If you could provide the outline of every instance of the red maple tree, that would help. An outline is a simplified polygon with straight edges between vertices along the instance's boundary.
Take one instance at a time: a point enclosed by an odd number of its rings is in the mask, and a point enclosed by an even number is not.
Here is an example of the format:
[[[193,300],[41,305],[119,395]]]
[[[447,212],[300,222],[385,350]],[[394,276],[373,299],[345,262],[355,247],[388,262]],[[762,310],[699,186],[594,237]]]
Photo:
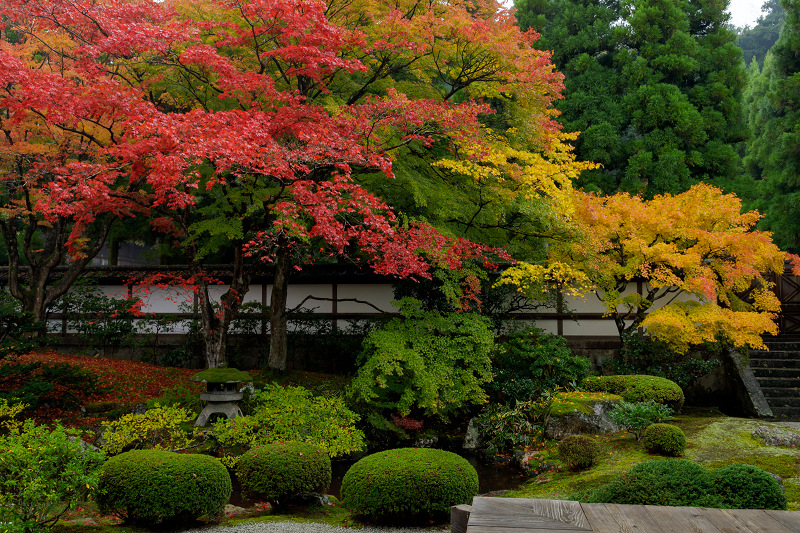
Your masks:
[[[116,1],[7,0],[0,11],[17,40],[1,45],[0,64],[6,132],[5,151],[9,179],[25,182],[24,190],[37,201],[20,208],[22,214],[50,224],[63,219],[73,264],[96,253],[108,230],[94,231],[102,222],[148,210],[156,227],[179,238],[200,302],[207,363],[210,368],[224,363],[227,332],[251,280],[246,258],[256,255],[277,265],[271,304],[271,367],[285,366],[286,287],[298,242],[364,260],[379,272],[401,276],[428,276],[432,261],[456,268],[464,258],[488,258],[491,250],[462,240],[444,238],[428,225],[399,225],[390,206],[356,182],[358,172],[379,171],[390,179],[393,153],[407,144],[436,148],[450,158],[488,158],[490,133],[479,120],[492,109],[481,100],[497,98],[515,99],[524,110],[526,136],[536,131],[541,142],[556,129],[549,107],[562,85],[547,56],[530,45],[536,34],[519,33],[510,14],[492,0],[453,2],[268,0]],[[231,283],[218,305],[211,300],[203,260],[222,247],[232,251]]]

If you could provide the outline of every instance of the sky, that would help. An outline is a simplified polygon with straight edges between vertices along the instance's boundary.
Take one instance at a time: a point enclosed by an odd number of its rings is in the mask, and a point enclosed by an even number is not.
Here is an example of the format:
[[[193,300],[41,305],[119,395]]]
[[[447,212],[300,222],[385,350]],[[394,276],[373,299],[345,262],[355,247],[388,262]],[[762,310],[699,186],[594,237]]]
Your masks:
[[[745,25],[754,26],[757,19],[761,14],[760,9],[765,0],[731,0],[728,11],[732,14],[730,22],[736,26],[743,26]]]

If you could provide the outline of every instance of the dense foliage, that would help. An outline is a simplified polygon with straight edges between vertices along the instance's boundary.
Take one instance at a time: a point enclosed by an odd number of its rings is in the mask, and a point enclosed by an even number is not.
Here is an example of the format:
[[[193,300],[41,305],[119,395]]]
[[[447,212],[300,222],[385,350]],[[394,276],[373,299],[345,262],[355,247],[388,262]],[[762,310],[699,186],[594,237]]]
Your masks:
[[[241,456],[236,464],[235,471],[243,493],[249,497],[261,498],[265,501],[280,501],[285,498],[311,492],[325,493],[329,488],[331,480],[331,460],[324,448],[310,444],[293,442],[281,442],[252,448]]]
[[[381,521],[390,521],[394,524],[448,515],[451,506],[472,502],[473,497],[478,494],[478,477],[474,468],[464,459],[453,453],[441,450],[418,448],[401,448],[377,453],[360,460],[349,469],[342,480],[341,494],[345,504],[354,514]]]
[[[0,367],[0,397],[11,403],[23,403],[33,408],[47,406],[53,408],[73,408],[80,405],[82,397],[99,391],[99,382],[95,373],[79,365],[63,362],[51,362],[39,360],[29,361],[16,360],[4,362]]]
[[[103,423],[102,427],[103,431],[100,446],[107,454],[114,455],[134,449],[154,449],[174,451],[187,448],[193,441],[194,435],[183,426],[196,420],[196,415],[190,411],[179,407],[163,406],[157,405],[141,414],[126,414],[114,421]]]
[[[506,340],[498,343],[492,364],[494,379],[487,385],[487,389],[499,395],[500,401],[524,401],[537,398],[543,393],[555,391],[562,388],[574,387],[582,381],[588,374],[590,363],[588,358],[574,355],[566,345],[566,339],[537,329],[516,332],[508,336]]]
[[[54,428],[35,424],[29,419],[22,425],[12,429],[4,436],[0,430],[0,523],[4,532],[13,533],[33,533],[45,531],[56,523],[63,514],[86,500],[97,486],[97,471],[105,458],[102,453],[90,450],[82,443],[78,431],[65,429],[59,425]]]
[[[800,109],[796,87],[800,78],[800,5],[790,0],[781,3],[786,13],[786,18],[777,41],[768,54],[760,71],[756,65],[752,65],[750,84],[746,98],[746,107],[753,141],[748,143],[745,161],[749,176],[756,184],[755,200],[751,203],[765,214],[761,228],[773,232],[775,242],[784,249],[795,253],[800,252],[800,224],[798,220],[798,200],[800,193],[800,155],[795,148],[800,140],[797,126],[800,119]]]
[[[491,356],[494,346],[494,334],[489,320],[474,313],[442,313],[438,311],[423,311],[417,300],[405,299],[399,303],[403,316],[370,333],[364,342],[364,350],[359,359],[360,367],[350,386],[349,396],[360,411],[364,410],[370,423],[380,429],[391,429],[391,414],[422,416],[444,421],[473,405],[479,405],[487,399],[483,386],[491,381]]]
[[[623,401],[615,405],[609,416],[614,423],[632,432],[637,441],[641,439],[643,434],[649,426],[671,417],[673,413],[673,410],[662,404],[649,400],[648,401],[632,402]]]
[[[617,376],[592,376],[585,379],[583,383],[584,390],[596,392],[607,392],[620,395],[626,402],[643,402],[650,401],[669,406],[674,412],[679,412],[684,402],[684,393],[674,382],[661,377],[642,375],[619,375]]]
[[[640,463],[607,485],[591,492],[589,502],[597,502],[627,504],[755,509],[786,509],[786,500],[776,480],[765,471],[750,465],[732,465],[711,471],[687,460],[670,459]]]
[[[519,449],[524,449],[531,445],[541,436],[550,401],[549,394],[535,401],[517,401],[512,405],[489,403],[474,420],[475,427],[479,433],[481,445],[491,454],[509,452]]]
[[[681,193],[697,182],[709,182],[728,189],[741,172],[741,162],[736,147],[747,136],[740,105],[746,77],[735,35],[728,26],[724,2],[677,0],[516,0],[521,28],[538,30],[543,36],[536,44],[543,50],[554,50],[553,62],[565,75],[566,98],[557,104],[565,130],[583,132],[575,148],[579,158],[601,163],[603,168],[583,172],[577,183],[585,189],[609,194],[621,191],[652,197],[661,193]]]
[[[307,390],[301,387],[284,387],[274,384],[255,392],[248,409],[251,413],[246,416],[222,420],[213,424],[213,433],[221,445],[233,453],[258,445],[266,445],[281,441],[298,441],[321,447],[332,458],[363,449],[365,445],[363,432],[355,427],[359,417],[347,408],[341,398],[314,396]]]
[[[191,454],[181,454],[159,450],[133,450],[110,458],[101,468],[96,499],[102,513],[117,515],[129,523],[147,527],[188,525],[201,517],[215,518],[221,515],[232,493],[231,479],[225,466],[218,460],[207,455]]]

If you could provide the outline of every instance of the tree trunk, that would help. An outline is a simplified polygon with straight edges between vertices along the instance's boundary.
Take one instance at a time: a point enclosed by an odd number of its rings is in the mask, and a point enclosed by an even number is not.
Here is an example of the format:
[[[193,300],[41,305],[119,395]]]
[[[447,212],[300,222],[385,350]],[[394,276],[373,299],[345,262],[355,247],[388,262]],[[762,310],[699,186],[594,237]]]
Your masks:
[[[286,307],[288,288],[288,278],[291,264],[290,251],[280,250],[277,255],[275,264],[276,268],[270,304],[270,344],[269,367],[278,370],[285,370],[287,358],[287,320]]]

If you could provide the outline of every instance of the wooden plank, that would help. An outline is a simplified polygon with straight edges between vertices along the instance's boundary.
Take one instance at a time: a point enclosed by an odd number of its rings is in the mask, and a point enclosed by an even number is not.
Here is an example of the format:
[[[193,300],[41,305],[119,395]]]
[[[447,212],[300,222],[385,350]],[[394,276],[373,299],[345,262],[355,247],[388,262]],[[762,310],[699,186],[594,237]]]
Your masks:
[[[657,523],[662,524],[669,525],[672,531],[677,531],[689,533],[720,533],[720,530],[700,512],[698,508],[688,507],[676,507],[654,506],[647,505],[646,508],[649,513]]]
[[[737,520],[732,516],[721,509],[709,508],[699,508],[699,512],[712,522],[722,533],[759,533],[754,531],[741,522]]]
[[[481,526],[469,525],[467,528],[466,533],[575,533],[575,529],[533,529],[526,527],[502,526]]]
[[[559,529],[575,531],[591,531],[579,503],[570,501],[504,498],[476,497],[473,501],[469,525],[504,525],[545,529]]]
[[[800,532],[800,512],[794,511],[766,510],[765,511],[769,516],[778,521],[791,530]]]
[[[788,528],[763,510],[726,509],[722,512],[724,512],[743,524],[754,532],[761,533],[797,533],[796,530]]]
[[[644,506],[613,504],[582,504],[582,508],[592,528],[595,533],[673,533],[679,530],[674,530],[668,527],[662,528],[660,524],[655,521]]]

